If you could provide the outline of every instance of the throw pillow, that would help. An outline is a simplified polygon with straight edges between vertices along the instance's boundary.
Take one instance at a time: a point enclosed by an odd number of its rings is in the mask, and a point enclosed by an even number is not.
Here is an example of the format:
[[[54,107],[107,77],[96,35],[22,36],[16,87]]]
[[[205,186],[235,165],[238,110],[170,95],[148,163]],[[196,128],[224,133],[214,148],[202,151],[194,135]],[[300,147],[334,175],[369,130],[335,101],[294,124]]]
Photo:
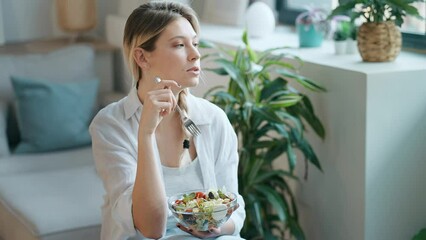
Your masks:
[[[4,101],[0,101],[0,157],[2,157],[6,156],[10,154],[9,149],[6,132],[7,109],[7,105]]]
[[[21,134],[21,141],[16,148],[14,153],[20,153],[43,152],[76,147],[90,144],[91,140],[88,130],[88,126],[93,116],[95,106],[99,80],[90,80],[78,82],[57,83],[12,76],[11,79],[17,101],[17,114],[19,130]]]
[[[72,45],[47,53],[10,54],[0,54],[0,101],[5,101],[8,107],[7,116],[6,129],[8,140],[9,150],[14,149],[20,141],[20,136],[14,104],[15,98],[13,88],[10,80],[12,76],[18,76],[33,79],[43,79],[48,81],[61,82],[73,82],[77,79],[92,79],[96,78],[95,61],[95,52],[92,47],[85,45],[76,45]]]

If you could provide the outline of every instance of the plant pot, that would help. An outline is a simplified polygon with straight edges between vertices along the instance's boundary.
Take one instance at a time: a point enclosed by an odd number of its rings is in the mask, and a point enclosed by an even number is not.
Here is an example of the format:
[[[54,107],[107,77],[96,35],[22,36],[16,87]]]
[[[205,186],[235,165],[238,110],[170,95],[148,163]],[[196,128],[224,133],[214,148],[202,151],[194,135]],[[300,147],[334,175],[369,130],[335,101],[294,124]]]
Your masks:
[[[366,62],[381,62],[392,61],[396,58],[399,53],[401,49],[401,43],[402,43],[400,30],[393,22],[389,21],[388,22],[378,23],[364,23],[359,27],[358,36],[358,48],[362,58]]]
[[[346,53],[349,54],[354,54],[358,52],[357,41],[352,39],[348,39],[346,42]]]
[[[335,50],[335,54],[338,55],[342,55],[346,53],[347,48],[347,44],[346,40],[342,40],[344,41],[334,41]]]
[[[320,9],[316,9],[304,12],[298,15],[295,22],[296,24],[296,29],[298,34],[299,40],[299,47],[318,47],[322,44],[324,37],[326,31],[328,27],[328,23],[326,19],[327,15],[324,10]]]
[[[323,42],[324,34],[322,30],[317,26],[314,24],[304,24],[298,23],[296,24],[299,40],[299,46],[302,47],[317,47],[321,46],[322,42]]]

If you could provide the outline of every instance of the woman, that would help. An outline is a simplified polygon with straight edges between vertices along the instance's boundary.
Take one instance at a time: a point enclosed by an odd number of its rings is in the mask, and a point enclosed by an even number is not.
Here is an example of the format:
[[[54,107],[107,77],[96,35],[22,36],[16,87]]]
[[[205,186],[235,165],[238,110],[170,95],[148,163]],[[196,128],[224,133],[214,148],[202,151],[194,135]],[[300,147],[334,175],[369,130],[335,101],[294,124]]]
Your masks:
[[[239,234],[245,218],[244,202],[240,194],[237,199],[240,206],[223,226],[203,232],[176,224],[167,207],[167,198],[175,194],[196,189],[216,189],[224,187],[231,192],[238,193],[237,173],[238,159],[236,135],[224,112],[219,108],[207,101],[193,96],[188,92],[188,88],[197,86],[200,76],[200,54],[197,48],[198,44],[199,25],[194,11],[187,6],[176,3],[160,2],[153,2],[142,5],[133,11],[126,23],[123,43],[125,56],[134,79],[133,87],[127,97],[102,109],[94,119],[90,127],[93,144],[93,152],[97,170],[103,181],[106,192],[104,206],[101,239],[143,239],[148,238],[183,239],[217,237],[221,239],[240,239]],[[184,129],[179,113],[176,109],[178,104],[201,129],[201,135],[193,137]]]

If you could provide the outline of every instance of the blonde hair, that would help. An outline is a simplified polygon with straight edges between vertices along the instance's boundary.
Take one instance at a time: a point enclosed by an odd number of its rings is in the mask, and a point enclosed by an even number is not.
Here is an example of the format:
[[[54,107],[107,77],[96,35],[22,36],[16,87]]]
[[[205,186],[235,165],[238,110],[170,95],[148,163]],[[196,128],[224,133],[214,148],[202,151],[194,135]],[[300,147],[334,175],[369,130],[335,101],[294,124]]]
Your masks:
[[[158,2],[149,2],[142,5],[135,9],[128,18],[125,25],[123,42],[124,56],[127,61],[128,66],[132,76],[132,87],[136,86],[137,82],[142,76],[142,69],[137,64],[133,57],[134,50],[139,47],[147,51],[154,51],[156,41],[167,26],[170,23],[181,17],[186,18],[190,23],[197,34],[199,34],[199,23],[196,14],[192,8],[186,5],[180,3],[174,2],[156,1]],[[181,91],[179,98],[179,105],[186,110],[187,110],[185,98],[187,91]]]

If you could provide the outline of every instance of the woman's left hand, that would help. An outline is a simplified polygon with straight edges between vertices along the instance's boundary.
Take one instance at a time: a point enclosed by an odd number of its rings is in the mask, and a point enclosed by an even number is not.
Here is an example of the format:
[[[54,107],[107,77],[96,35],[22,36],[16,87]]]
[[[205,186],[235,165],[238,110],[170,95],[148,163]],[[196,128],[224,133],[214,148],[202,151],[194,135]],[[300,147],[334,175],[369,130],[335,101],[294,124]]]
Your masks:
[[[186,228],[186,227],[180,224],[177,224],[177,227],[182,230],[194,236],[202,239],[206,238],[210,238],[215,237],[222,235],[221,233],[221,229],[219,228],[212,228],[208,230],[210,231],[198,231],[190,228]]]

